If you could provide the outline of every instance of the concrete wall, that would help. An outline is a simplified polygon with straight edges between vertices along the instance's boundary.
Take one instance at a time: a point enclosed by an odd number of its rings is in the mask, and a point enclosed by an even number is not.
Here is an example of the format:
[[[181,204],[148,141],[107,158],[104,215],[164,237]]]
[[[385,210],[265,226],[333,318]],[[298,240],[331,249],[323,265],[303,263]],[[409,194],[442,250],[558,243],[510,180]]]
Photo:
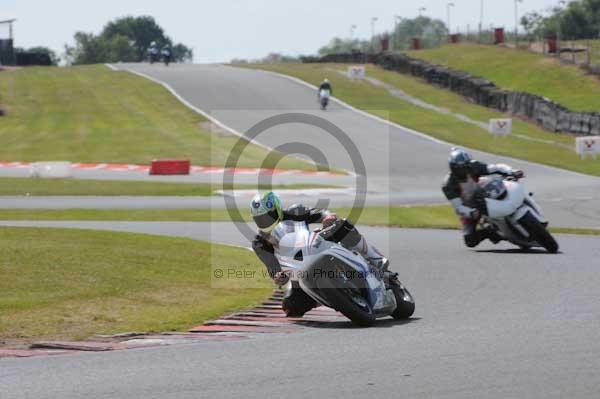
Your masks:
[[[385,69],[421,78],[434,85],[445,88],[462,95],[477,104],[491,108],[533,121],[549,131],[575,134],[580,135],[600,135],[600,113],[594,112],[574,112],[555,102],[537,95],[500,89],[491,81],[462,72],[411,58],[403,54],[371,54],[353,53],[345,54],[328,55],[323,57],[307,57],[301,60],[307,62],[358,63],[373,63]]]

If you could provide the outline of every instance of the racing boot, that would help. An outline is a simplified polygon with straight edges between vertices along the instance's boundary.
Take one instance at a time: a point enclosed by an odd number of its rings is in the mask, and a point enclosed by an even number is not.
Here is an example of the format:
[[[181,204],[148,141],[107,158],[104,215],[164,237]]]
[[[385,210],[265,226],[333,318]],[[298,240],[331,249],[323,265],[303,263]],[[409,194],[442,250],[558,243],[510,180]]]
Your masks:
[[[484,239],[486,238],[490,240],[493,244],[498,244],[502,239],[498,233],[490,226],[491,227],[487,227],[482,230]]]
[[[387,271],[389,266],[389,260],[382,255],[376,248],[368,243],[364,237],[361,238],[357,245],[349,249],[357,251],[369,264],[375,268],[378,272],[383,273]]]

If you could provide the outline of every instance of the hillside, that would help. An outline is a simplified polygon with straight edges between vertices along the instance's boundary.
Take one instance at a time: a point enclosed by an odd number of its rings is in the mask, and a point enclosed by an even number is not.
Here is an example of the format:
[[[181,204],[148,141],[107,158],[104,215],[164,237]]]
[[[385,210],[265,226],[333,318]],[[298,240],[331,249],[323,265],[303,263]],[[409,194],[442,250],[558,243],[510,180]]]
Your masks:
[[[470,44],[455,44],[433,49],[408,52],[411,57],[465,71],[492,81],[498,86],[507,89],[541,95],[551,99],[575,111],[600,111],[600,79],[587,74],[578,67],[562,64],[553,58],[521,50],[517,50],[494,46]]]
[[[495,153],[580,172],[600,176],[600,161],[581,160],[574,151],[574,140],[573,136],[548,132],[533,124],[519,119],[514,119],[512,136],[497,141],[487,130],[488,119],[506,117],[504,113],[471,103],[459,94],[431,85],[417,78],[385,70],[370,64],[367,68],[367,78],[376,80],[379,84],[372,84],[373,80],[361,81],[354,81],[345,76],[348,64],[328,64],[324,63],[304,64],[283,63],[281,64],[249,64],[244,67],[272,71],[295,77],[316,85],[326,76],[333,84],[336,97],[355,107],[448,142],[488,152]],[[414,100],[428,106],[418,106]],[[438,111],[432,111],[431,106],[437,107]],[[402,96],[411,97],[413,101],[408,100]],[[399,96],[398,91],[404,94]]]
[[[0,121],[0,161],[27,161],[66,160],[76,162],[103,162],[148,164],[153,158],[187,158],[197,165],[223,166],[238,136],[210,133],[207,120],[185,107],[163,87],[150,81],[126,72],[114,72],[103,66],[97,65],[67,68],[45,67],[26,68],[10,72],[0,72],[0,95],[8,113]],[[266,150],[252,145],[247,147],[240,161],[240,166],[252,167],[259,166],[266,156]],[[293,159],[285,159],[277,166],[293,168],[307,168],[309,164]]]

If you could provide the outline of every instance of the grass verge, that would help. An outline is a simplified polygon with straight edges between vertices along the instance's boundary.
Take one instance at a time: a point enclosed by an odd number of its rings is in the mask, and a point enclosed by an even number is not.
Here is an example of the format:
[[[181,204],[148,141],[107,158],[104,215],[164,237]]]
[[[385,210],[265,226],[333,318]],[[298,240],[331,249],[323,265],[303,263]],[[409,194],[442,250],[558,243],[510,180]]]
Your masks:
[[[35,339],[84,339],[92,335],[102,333],[108,334],[129,331],[180,331],[229,311],[258,303],[272,291],[272,284],[263,275],[264,267],[256,257],[246,250],[186,239],[161,237],[147,235],[83,230],[23,228],[0,228],[0,339],[7,342],[26,342]],[[211,261],[215,259],[227,259],[227,267],[256,272],[257,279],[230,279],[224,288],[211,287]]]
[[[154,158],[187,158],[197,165],[223,166],[239,137],[230,134],[211,132],[207,120],[184,106],[162,86],[127,72],[114,72],[102,65],[65,68],[51,67],[31,67],[0,75],[0,91],[7,114],[0,125],[0,161],[33,161],[66,160],[77,162],[102,162],[148,164]],[[259,167],[268,154],[263,148],[250,144],[241,155],[239,167]],[[311,164],[286,156],[277,166],[283,168],[314,169]]]
[[[0,195],[12,196],[16,195],[47,196],[60,196],[64,195],[81,196],[124,196],[212,196],[216,190],[224,189],[222,184],[198,183],[179,183],[131,181],[90,180],[68,179],[41,179],[19,178],[0,178]],[[267,186],[245,185],[234,185],[235,189],[296,189],[319,188],[331,188],[332,186],[305,184],[294,184],[290,185]]]
[[[85,209],[48,210],[10,209],[0,209],[0,220],[23,221],[71,221],[75,220],[88,221],[176,221],[199,222],[222,221],[241,221],[232,219],[226,209],[173,210],[169,209],[152,210],[124,209],[105,210]],[[433,205],[427,206],[368,207],[364,209],[357,224],[388,227],[411,228],[460,229],[460,224],[451,207],[447,205]],[[600,229],[572,228],[564,228],[554,227],[550,230],[555,233],[571,234],[600,235]],[[345,217],[350,214],[351,208],[332,209],[341,217]],[[242,213],[243,221],[250,221],[249,215]]]
[[[536,94],[547,97],[575,111],[600,111],[600,82],[577,66],[561,64],[555,57],[549,57],[523,50],[518,50],[495,46],[471,44],[466,44],[446,45],[439,48],[408,52],[409,56],[433,63],[447,66],[489,79],[502,88]]]
[[[246,66],[250,68],[269,70],[296,77],[313,84],[317,84],[326,76],[331,80],[337,97],[357,108],[377,115],[379,110],[386,112],[391,121],[428,134],[433,137],[463,146],[593,175],[600,176],[600,160],[581,160],[574,150],[574,140],[572,136],[548,132],[530,123],[514,119],[513,134],[507,138],[495,139],[485,129],[463,121],[451,115],[435,112],[412,104],[392,95],[386,88],[377,87],[366,81],[353,81],[335,71],[347,71],[347,65],[339,64],[263,64]],[[434,105],[448,109],[453,113],[465,115],[479,122],[487,122],[491,118],[506,117],[502,113],[470,103],[461,96],[444,89],[438,88],[416,78],[384,70],[377,67],[369,66],[367,71],[368,75],[402,90],[413,97]]]

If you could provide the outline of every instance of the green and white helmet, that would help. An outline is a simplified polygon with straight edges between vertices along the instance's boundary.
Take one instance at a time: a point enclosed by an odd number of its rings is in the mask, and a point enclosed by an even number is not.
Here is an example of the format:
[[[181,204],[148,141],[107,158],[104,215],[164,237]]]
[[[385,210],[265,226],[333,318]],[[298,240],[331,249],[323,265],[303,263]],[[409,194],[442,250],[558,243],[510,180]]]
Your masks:
[[[253,199],[251,205],[251,214],[260,231],[267,233],[271,232],[283,218],[282,202],[278,195],[273,192],[268,192],[263,195],[257,194]]]

